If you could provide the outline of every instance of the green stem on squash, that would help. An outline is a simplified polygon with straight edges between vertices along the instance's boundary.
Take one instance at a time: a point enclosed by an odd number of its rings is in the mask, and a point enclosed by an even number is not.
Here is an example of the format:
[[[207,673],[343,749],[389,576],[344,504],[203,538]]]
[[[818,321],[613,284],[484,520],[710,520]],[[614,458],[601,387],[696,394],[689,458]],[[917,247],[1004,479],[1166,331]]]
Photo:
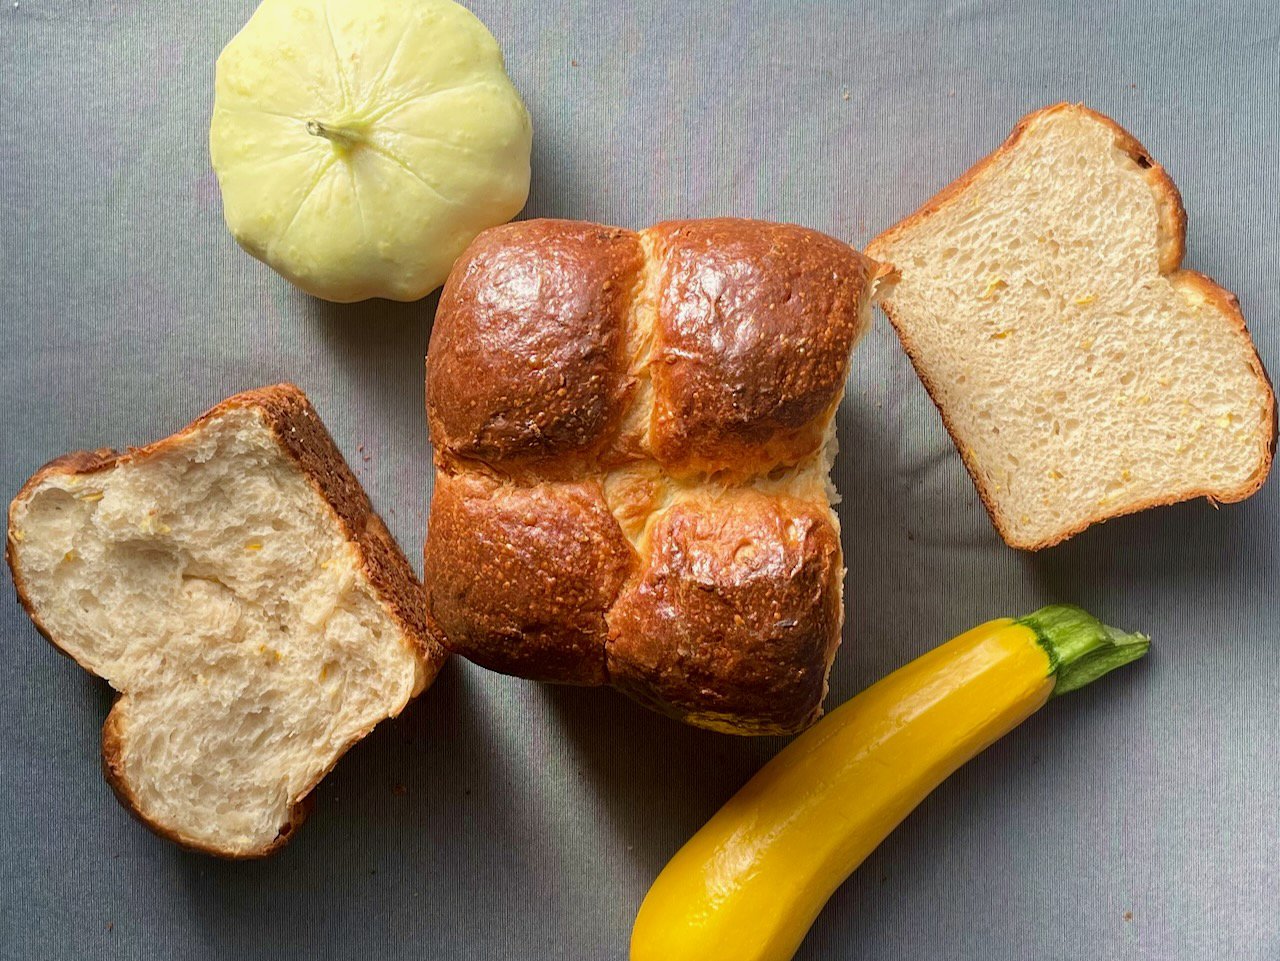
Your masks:
[[[362,142],[364,138],[363,131],[354,127],[323,123],[317,120],[309,120],[306,124],[307,132],[312,135],[328,139],[338,148],[348,150]]]
[[[1142,657],[1149,649],[1150,641],[1144,634],[1125,632],[1104,624],[1080,608],[1073,605],[1049,605],[1021,619],[1019,623],[1031,628],[1050,659],[1051,671],[1055,677],[1054,696],[1076,690],[1116,668]]]

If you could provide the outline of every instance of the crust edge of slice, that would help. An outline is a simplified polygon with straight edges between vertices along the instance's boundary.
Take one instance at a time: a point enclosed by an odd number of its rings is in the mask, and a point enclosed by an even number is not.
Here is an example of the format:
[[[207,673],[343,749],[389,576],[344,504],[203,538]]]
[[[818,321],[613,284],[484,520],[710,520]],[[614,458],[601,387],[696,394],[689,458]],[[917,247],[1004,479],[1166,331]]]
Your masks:
[[[1150,498],[1109,511],[1100,511],[1037,541],[1017,538],[1006,521],[973,458],[966,452],[939,397],[938,389],[923,367],[917,346],[895,313],[892,304],[883,299],[880,304],[936,409],[974,484],[984,508],[1001,538],[1011,547],[1034,552],[1057,545],[1097,523],[1158,507],[1205,497],[1213,502],[1231,503],[1244,500],[1257,491],[1268,477],[1277,447],[1277,409],[1273,384],[1258,354],[1236,296],[1204,274],[1181,267],[1185,252],[1187,217],[1180,193],[1169,175],[1134,136],[1113,119],[1080,103],[1061,102],[1024,115],[1004,142],[924,203],[920,208],[875,237],[864,249],[869,257],[891,265],[894,259],[884,251],[895,239],[960,197],[987,168],[1015,149],[1028,131],[1044,118],[1060,112],[1079,111],[1112,130],[1116,145],[1132,158],[1140,168],[1156,200],[1160,220],[1159,269],[1176,286],[1180,283],[1197,288],[1206,299],[1213,301],[1243,340],[1253,372],[1266,388],[1269,410],[1269,434],[1261,445],[1257,468],[1248,480],[1233,488],[1202,489]]]

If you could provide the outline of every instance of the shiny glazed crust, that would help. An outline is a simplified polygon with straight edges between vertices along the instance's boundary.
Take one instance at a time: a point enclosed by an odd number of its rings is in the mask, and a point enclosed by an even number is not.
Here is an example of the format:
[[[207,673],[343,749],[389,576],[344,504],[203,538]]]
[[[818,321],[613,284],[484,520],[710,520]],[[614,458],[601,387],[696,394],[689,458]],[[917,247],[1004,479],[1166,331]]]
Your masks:
[[[293,384],[280,384],[239,393],[220,403],[174,435],[123,453],[108,448],[73,452],[54,459],[34,474],[11,501],[6,556],[18,599],[41,634],[61,653],[67,653],[45,626],[25,589],[12,534],[14,509],[52,474],[92,474],[122,463],[146,459],[200,430],[204,423],[236,408],[258,408],[279,443],[330,507],[349,540],[358,548],[364,573],[385,608],[416,647],[422,664],[418,693],[432,682],[448,656],[425,602],[425,594],[408,563],[303,392]],[[321,773],[292,804],[288,823],[272,844],[257,850],[231,852],[209,846],[151,821],[142,811],[124,774],[122,738],[126,727],[125,700],[118,696],[102,728],[103,773],[123,807],[157,834],[191,849],[235,860],[269,855],[288,842],[311,808],[309,791],[328,771]]]
[[[650,439],[656,459],[672,472],[759,471],[772,462],[795,462],[818,449],[831,407],[841,394],[852,345],[861,327],[860,308],[875,266],[865,258],[850,257],[846,245],[822,234],[785,225],[753,224],[746,230],[741,220],[666,222],[647,231],[660,255],[655,329],[651,359],[654,396]]]
[[[838,241],[804,228],[743,220],[666,222],[638,233],[591,224],[542,220],[489,230],[463,255],[445,287],[427,359],[428,417],[436,449],[437,479],[424,557],[428,600],[452,650],[496,671],[548,681],[615,685],[644,704],[693,724],[743,734],[795,732],[820,716],[829,668],[840,639],[842,565],[838,535],[822,483],[824,443],[845,382],[852,347],[866,325],[878,266]]]
[[[437,473],[425,562],[430,572],[432,607],[453,651],[491,670],[540,680],[591,685],[607,683],[605,668],[606,614],[635,564],[635,554],[604,502],[598,484],[589,481],[511,485],[481,475]]]
[[[843,572],[839,540],[825,512],[801,501],[747,491],[712,509],[692,501],[680,504],[661,514],[651,535],[649,564],[616,602],[609,616],[608,672],[613,683],[637,699],[701,726],[749,733],[799,730],[820,717],[829,666],[837,648],[843,612],[839,591]]]
[[[627,396],[626,317],[643,261],[638,235],[630,231],[570,221],[540,220],[515,223],[486,231],[470,246],[447,279],[436,315],[428,358],[427,405],[431,433],[437,448],[457,456],[489,461],[543,461],[581,453],[597,446],[620,417]]]

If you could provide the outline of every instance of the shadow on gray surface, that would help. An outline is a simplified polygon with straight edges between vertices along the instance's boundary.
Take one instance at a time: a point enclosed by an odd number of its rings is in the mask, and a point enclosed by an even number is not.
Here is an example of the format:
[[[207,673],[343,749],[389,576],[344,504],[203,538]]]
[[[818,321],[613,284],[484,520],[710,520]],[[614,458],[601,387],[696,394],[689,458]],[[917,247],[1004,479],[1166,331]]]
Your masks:
[[[679,847],[716,811],[721,804],[786,742],[781,738],[744,738],[702,730],[652,712],[612,689],[540,685],[541,692],[556,712],[556,731],[569,741],[616,828],[629,840],[634,860],[647,877],[654,877]]]
[[[844,585],[845,619],[842,644],[832,668],[827,708],[835,707],[878,679],[885,671],[886,630],[901,621],[905,574],[911,551],[903,551],[900,539],[907,535],[897,475],[897,439],[884,427],[884,415],[853,396],[840,405],[835,419],[839,449],[832,475],[842,498],[835,508],[840,524],[846,574]]]
[[[440,296],[438,290],[417,301],[401,302],[377,298],[349,304],[336,303],[296,293],[306,306],[311,317],[320,327],[330,329],[340,339],[353,343],[380,343],[389,337],[394,338],[403,335],[419,335],[425,345]]]
[[[532,144],[530,192],[525,207],[516,219],[522,220],[546,217],[579,218],[586,216],[584,212],[576,208],[571,199],[576,195],[569,181],[566,159],[568,152],[563,144],[556,142],[556,137],[564,137],[554,125],[540,125],[540,119],[536,115],[533,119],[537,132]]]
[[[1212,590],[1213,584],[1227,584],[1242,568],[1275,567],[1275,551],[1264,492],[1242,503],[1225,505],[1215,510],[1201,499],[1152,509],[1094,526],[1058,546],[1028,555],[1029,563],[1052,597],[1071,600],[1105,618],[1109,599],[1137,590],[1186,591],[1190,596]]]
[[[420,301],[409,303],[375,300],[346,305],[307,298],[307,305],[317,330],[354,387],[362,391],[362,402],[394,418],[392,425],[396,431],[421,431],[425,423],[423,382],[425,358],[439,297],[438,291]],[[417,390],[406,393],[405,384],[416,384]]]
[[[333,384],[321,412],[373,502],[418,571],[432,485],[431,457],[425,411],[424,362],[439,294],[433,294],[421,301],[408,303],[374,300],[352,305],[341,305],[305,298],[310,321],[329,358],[329,370],[316,375],[317,382]]]

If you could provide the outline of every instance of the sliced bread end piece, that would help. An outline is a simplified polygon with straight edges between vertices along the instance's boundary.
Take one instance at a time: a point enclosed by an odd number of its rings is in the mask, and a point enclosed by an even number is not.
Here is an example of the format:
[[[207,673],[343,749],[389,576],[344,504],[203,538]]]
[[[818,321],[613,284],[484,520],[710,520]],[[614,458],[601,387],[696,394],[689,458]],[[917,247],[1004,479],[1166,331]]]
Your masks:
[[[284,844],[305,815],[304,798],[346,750],[430,683],[445,658],[427,617],[421,586],[302,391],[290,384],[236,394],[173,436],[137,450],[82,452],[56,459],[31,478],[10,505],[7,556],[19,597],[41,633],[85,668],[107,680],[120,694],[102,730],[104,772],[122,802],[155,831],[187,846],[226,857],[262,857]]]
[[[1274,394],[1234,295],[1199,273],[1181,269],[1187,220],[1176,186],[1136,139],[1112,120],[1081,105],[1060,103],[1024,117],[1004,144],[912,215],[871,242],[867,254],[897,267],[902,278],[882,304],[964,460],[996,528],[1010,546],[1034,550],[1054,545],[1093,523],[1150,507],[1203,496],[1216,501],[1238,501],[1258,490],[1270,470],[1277,435]]]

